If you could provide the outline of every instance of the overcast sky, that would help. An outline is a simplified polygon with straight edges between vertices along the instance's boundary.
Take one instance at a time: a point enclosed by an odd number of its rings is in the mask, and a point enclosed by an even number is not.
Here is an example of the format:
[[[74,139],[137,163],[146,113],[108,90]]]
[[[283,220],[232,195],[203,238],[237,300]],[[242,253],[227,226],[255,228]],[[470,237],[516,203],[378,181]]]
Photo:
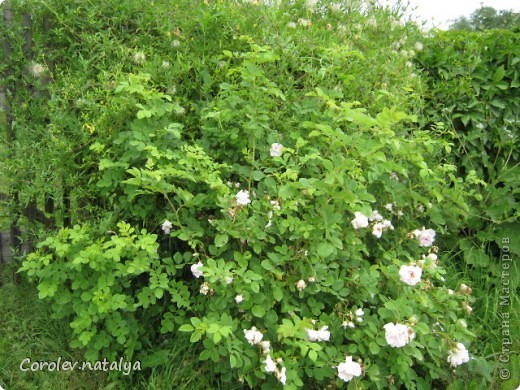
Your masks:
[[[449,21],[455,19],[461,16],[468,16],[482,5],[492,7],[498,10],[511,9],[520,13],[520,0],[409,0],[411,7],[413,16],[417,21],[428,20],[428,26],[433,26],[445,29],[452,23]],[[390,0],[383,0],[389,3],[396,3],[396,1]]]

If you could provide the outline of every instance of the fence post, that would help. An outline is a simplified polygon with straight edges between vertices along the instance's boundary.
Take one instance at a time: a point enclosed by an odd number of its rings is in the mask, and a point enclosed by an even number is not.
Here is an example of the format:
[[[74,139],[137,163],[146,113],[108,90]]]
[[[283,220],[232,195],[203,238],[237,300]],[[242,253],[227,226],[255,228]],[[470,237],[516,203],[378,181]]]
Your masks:
[[[1,76],[1,96],[0,101],[5,114],[5,141],[7,148],[7,161],[13,157],[11,144],[12,146],[16,141],[16,133],[13,125],[14,121],[12,110],[12,103],[16,98],[16,84],[14,81],[14,74],[10,65],[13,53],[12,44],[9,39],[8,35],[3,37],[3,57],[6,65]],[[18,252],[21,248],[21,232],[18,226],[19,216],[19,194],[18,190],[10,178],[7,178],[8,183],[1,183],[7,186],[6,193],[3,198],[8,205],[12,205],[13,212],[11,218],[9,231],[2,232],[0,242],[2,246],[1,255],[3,264],[12,261],[12,249]],[[7,31],[13,30],[13,14],[10,0],[6,0],[3,4],[3,21]],[[3,268],[0,272],[3,275]]]

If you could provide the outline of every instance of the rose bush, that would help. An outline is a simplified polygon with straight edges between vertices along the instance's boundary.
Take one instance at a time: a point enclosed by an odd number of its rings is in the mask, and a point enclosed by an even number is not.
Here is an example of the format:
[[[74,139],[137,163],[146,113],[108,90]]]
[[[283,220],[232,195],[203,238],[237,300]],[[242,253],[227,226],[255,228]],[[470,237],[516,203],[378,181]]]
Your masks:
[[[241,382],[255,388],[349,386],[367,388],[430,388],[435,383],[445,384],[468,368],[464,364],[452,374],[451,368],[467,362],[474,336],[462,320],[470,314],[471,295],[444,285],[444,239],[467,214],[465,179],[455,175],[456,167],[440,159],[452,145],[432,132],[419,129],[411,105],[417,80],[403,53],[383,53],[374,41],[400,49],[416,47],[402,36],[418,34],[415,29],[399,22],[395,11],[348,2],[282,2],[276,7],[260,2],[200,2],[194,19],[191,1],[179,1],[175,26],[166,26],[158,43],[135,37],[131,50],[114,50],[113,56],[125,54],[120,67],[97,76],[111,88],[81,108],[90,125],[81,167],[90,174],[75,178],[89,187],[81,201],[97,205],[86,215],[79,211],[74,225],[49,235],[24,262],[22,270],[39,283],[40,298],[52,300],[58,316],[72,320],[74,346],[85,348],[87,359],[124,353],[128,358],[150,354],[144,345],[154,345],[160,334],[181,337],[186,334],[201,347],[200,360],[212,362],[224,382]],[[147,10],[137,21],[153,17]],[[52,118],[60,119],[55,105]]]

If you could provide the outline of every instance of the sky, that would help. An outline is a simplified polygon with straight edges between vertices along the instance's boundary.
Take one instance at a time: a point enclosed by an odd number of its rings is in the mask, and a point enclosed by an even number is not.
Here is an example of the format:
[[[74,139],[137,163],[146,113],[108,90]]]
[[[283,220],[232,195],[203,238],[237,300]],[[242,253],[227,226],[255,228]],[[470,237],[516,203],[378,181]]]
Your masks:
[[[408,0],[410,4],[412,19],[417,21],[428,20],[427,26],[432,27],[434,26],[443,29],[447,29],[451,23],[450,19],[452,20],[462,16],[468,17],[482,5],[492,7],[498,10],[509,9],[520,12],[520,0]],[[389,4],[396,3],[396,1],[388,0],[384,0]]]

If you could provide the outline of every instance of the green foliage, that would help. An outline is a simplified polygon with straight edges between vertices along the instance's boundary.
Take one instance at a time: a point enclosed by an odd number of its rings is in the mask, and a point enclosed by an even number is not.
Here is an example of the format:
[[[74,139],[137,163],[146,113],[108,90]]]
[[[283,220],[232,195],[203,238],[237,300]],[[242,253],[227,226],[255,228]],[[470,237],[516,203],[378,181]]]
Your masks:
[[[418,57],[418,63],[424,70],[428,86],[425,98],[424,119],[430,123],[426,126],[434,128],[454,143],[454,153],[446,157],[457,167],[458,174],[465,176],[470,197],[468,218],[460,227],[459,240],[453,242],[455,250],[461,255],[453,258],[458,265],[455,269],[463,272],[466,280],[474,280],[480,302],[476,307],[477,315],[482,318],[481,345],[484,354],[498,353],[502,350],[501,320],[497,314],[498,295],[493,299],[489,299],[489,291],[499,290],[500,282],[508,271],[501,262],[503,254],[514,257],[520,255],[520,249],[512,237],[517,237],[520,232],[519,216],[520,158],[518,147],[520,112],[520,90],[518,64],[520,60],[520,42],[517,34],[506,31],[495,31],[476,33],[450,31],[445,33],[440,32],[425,42],[425,49]],[[518,279],[513,277],[511,291],[513,300],[518,286]]]
[[[374,117],[320,83],[305,91],[278,88],[275,71],[267,72],[277,58],[268,45],[260,46],[245,37],[251,50],[236,54],[237,59],[210,105],[202,111],[199,142],[186,139],[182,125],[171,116],[176,106],[172,98],[148,86],[150,77],[130,75],[115,86],[112,104],[124,99],[128,104],[127,122],[122,122],[123,129],[110,140],[91,144],[99,165],[97,188],[111,211],[98,225],[100,232],[121,215],[135,222],[158,226],[166,219],[173,229],[161,240],[143,230],[138,236],[128,224],[118,223],[119,231],[108,240],[92,234],[88,224],[64,230],[42,242],[38,252],[29,256],[21,269],[39,280],[40,297],[54,299],[58,315],[74,314],[75,345],[88,346],[87,358],[96,358],[99,351],[112,355],[121,348],[130,357],[145,334],[139,323],[141,305],[157,317],[157,304],[168,307],[162,319],[162,332],[175,332],[175,323],[184,323],[178,330],[191,333],[190,340],[204,344],[200,359],[221,363],[216,367],[226,382],[240,377],[251,386],[276,384],[276,378],[260,370],[262,355],[242,337],[243,331],[256,325],[272,343],[273,357],[282,359],[287,375],[287,388],[301,387],[305,382],[336,383],[334,367],[348,354],[358,356],[365,364],[366,385],[385,386],[387,376],[395,377],[396,385],[416,386],[417,380],[448,379],[442,369],[425,369],[421,362],[427,360],[432,368],[446,365],[446,354],[455,340],[471,340],[472,334],[456,324],[458,315],[463,315],[464,295],[449,296],[442,284],[442,269],[424,267],[427,280],[418,289],[407,288],[398,279],[399,267],[429,254],[405,237],[413,229],[433,219],[441,231],[466,213],[460,180],[451,174],[453,166],[429,162],[450,145],[426,132],[408,130],[415,117],[387,107]],[[386,207],[397,226],[378,240],[366,231],[357,232],[350,224],[355,210],[368,214]],[[388,322],[408,322],[423,341],[396,354],[385,342],[381,327]],[[328,348],[307,340],[306,330],[324,325],[331,328],[332,342]],[[341,325],[353,317],[354,310],[368,307],[362,324],[346,331]],[[175,271],[191,266],[192,274],[200,261],[204,284]],[[268,114],[277,105],[280,119],[276,132],[272,131]],[[284,144],[281,157],[272,157],[270,149],[277,141]],[[433,326],[443,326],[447,335],[437,338]],[[239,189],[252,198],[250,203],[238,199]],[[440,203],[452,205],[449,214],[439,207]],[[306,289],[294,287],[302,282],[310,284]],[[222,132],[234,126],[238,134]],[[155,252],[159,243],[162,260]],[[245,300],[237,305],[237,294]]]
[[[156,236],[148,234],[144,229],[138,234],[126,223],[119,223],[117,232],[106,232],[104,237],[92,232],[88,225],[77,225],[70,229],[63,229],[54,237],[49,237],[38,245],[39,250],[29,255],[21,269],[31,278],[37,278],[42,281],[38,285],[39,299],[53,299],[54,318],[69,318],[74,338],[72,346],[86,349],[85,357],[92,361],[98,360],[100,351],[108,359],[114,360],[118,352],[123,352],[128,358],[132,358],[136,349],[140,349],[144,336],[138,322],[144,314],[142,308],[146,308],[153,304],[166,293],[178,294],[169,284],[168,278],[157,254]]]
[[[519,216],[518,191],[520,180],[520,155],[517,148],[520,105],[520,90],[518,66],[520,59],[520,42],[517,35],[506,31],[496,31],[482,34],[454,32],[440,33],[429,41],[418,62],[425,69],[428,85],[428,93],[425,98],[425,116],[430,123],[444,122],[443,133],[455,143],[455,152],[452,156],[452,163],[458,167],[458,171],[474,189],[469,190],[473,200],[465,232],[469,236],[459,242],[467,263],[488,267],[497,266],[489,258],[499,258],[498,248],[501,239],[510,235],[515,236],[519,227],[516,222]],[[513,253],[520,254],[515,246]]]
[[[36,102],[41,118],[16,108],[18,140],[7,176],[12,186],[23,177],[34,177],[34,183],[15,184],[23,200],[50,194],[62,203],[51,216],[62,229],[40,232],[38,249],[26,257],[21,270],[37,283],[40,298],[51,302],[55,317],[71,321],[72,346],[84,349],[86,358],[142,357],[149,369],[156,370],[174,354],[164,344],[164,337],[192,341],[201,361],[219,380],[206,385],[228,387],[241,382],[256,388],[272,388],[286,381],[286,388],[342,386],[337,367],[350,355],[363,372],[348,387],[430,389],[433,383],[444,386],[472,375],[476,384],[486,386],[488,362],[479,357],[476,373],[467,364],[452,371],[446,359],[457,342],[465,343],[473,356],[475,335],[463,320],[475,298],[458,289],[458,282],[444,284],[446,262],[457,233],[473,211],[467,199],[478,199],[483,180],[446,158],[456,143],[440,126],[423,131],[418,102],[423,86],[410,61],[421,48],[417,27],[399,22],[399,10],[342,0],[338,4],[282,1],[277,7],[259,2],[157,1],[143,8],[142,2],[109,0],[99,4],[48,0],[34,14],[51,18],[54,26],[35,52],[35,59],[55,60],[55,67],[43,88],[50,98]],[[390,322],[408,326],[415,336],[401,348],[390,347],[383,327]],[[422,273],[421,281],[412,287],[401,280],[402,267],[414,263]],[[423,225],[436,231],[435,247],[415,240]],[[270,342],[269,351],[251,341],[251,332]],[[328,330],[327,340],[317,341],[310,333]],[[38,141],[39,159],[28,153],[33,141]],[[268,355],[276,362],[276,372],[266,372]],[[491,84],[498,92],[507,68]],[[357,225],[358,212],[370,217],[362,227]],[[33,120],[41,131],[30,132]],[[48,39],[54,50],[44,51]]]
[[[20,365],[24,359],[30,358],[32,362],[41,361],[56,361],[59,356],[64,360],[77,361],[83,360],[82,351],[78,350],[71,351],[67,345],[67,338],[70,334],[68,324],[62,321],[51,320],[52,310],[49,304],[38,299],[35,287],[25,281],[18,285],[8,282],[6,277],[0,289],[0,313],[2,320],[2,331],[0,335],[0,386],[5,389],[18,388],[33,390],[44,388],[51,388],[59,390],[89,388],[99,388],[111,382],[105,372],[83,371],[77,369],[72,376],[70,371],[54,372],[50,374],[46,371],[20,371]],[[116,381],[121,386],[125,385],[123,381]],[[25,363],[24,368],[29,366]]]
[[[141,364],[141,371],[132,371],[127,375],[115,375],[115,371],[109,372],[97,370],[50,371],[45,369],[37,371],[20,371],[20,365],[27,357],[33,362],[56,362],[60,357],[62,362],[67,361],[80,364],[85,360],[83,349],[71,349],[69,345],[71,330],[67,321],[52,319],[53,309],[49,303],[39,299],[36,287],[24,279],[16,285],[4,278],[0,291],[0,312],[3,330],[0,334],[0,385],[5,389],[17,389],[38,390],[44,388],[63,390],[130,388],[135,389],[164,389],[173,384],[180,389],[205,388],[214,376],[210,365],[205,366],[198,363],[198,354],[187,338],[177,337],[172,340],[169,334],[161,343],[156,341],[153,351],[139,357]],[[231,388],[220,385],[216,379],[212,388],[218,389]],[[14,271],[14,267],[10,267],[3,272]],[[23,366],[26,370],[30,365],[25,361]]]

